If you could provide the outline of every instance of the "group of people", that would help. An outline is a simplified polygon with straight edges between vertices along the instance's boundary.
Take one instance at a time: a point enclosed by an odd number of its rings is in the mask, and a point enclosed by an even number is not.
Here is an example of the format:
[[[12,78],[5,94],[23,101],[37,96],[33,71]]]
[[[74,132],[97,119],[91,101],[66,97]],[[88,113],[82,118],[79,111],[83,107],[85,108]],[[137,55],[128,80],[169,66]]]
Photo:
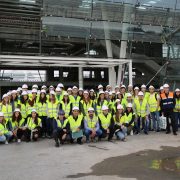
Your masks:
[[[114,136],[121,141],[126,141],[126,136],[130,135],[143,133],[148,135],[150,131],[161,132],[160,119],[161,116],[166,117],[166,134],[171,133],[171,126],[174,135],[177,135],[178,128],[180,127],[180,89],[177,89],[173,92],[171,92],[168,84],[164,84],[157,92],[153,86],[149,86],[147,91],[146,86],[136,87],[128,85],[127,89],[125,85],[116,86],[114,89],[109,85],[105,87],[99,85],[96,92],[92,89],[88,90],[84,90],[75,86],[65,89],[62,83],[58,83],[57,87],[50,86],[49,88],[44,85],[39,90],[37,85],[33,85],[31,90],[29,90],[28,85],[25,84],[17,89],[10,91],[3,95],[0,104],[0,142],[7,144],[12,141],[16,141],[19,143],[22,141],[36,141],[40,138],[54,138],[56,147],[58,147],[66,141],[72,143],[77,142],[78,144],[82,144],[82,138],[86,136],[86,142],[99,141],[103,138],[107,138],[110,142]]]

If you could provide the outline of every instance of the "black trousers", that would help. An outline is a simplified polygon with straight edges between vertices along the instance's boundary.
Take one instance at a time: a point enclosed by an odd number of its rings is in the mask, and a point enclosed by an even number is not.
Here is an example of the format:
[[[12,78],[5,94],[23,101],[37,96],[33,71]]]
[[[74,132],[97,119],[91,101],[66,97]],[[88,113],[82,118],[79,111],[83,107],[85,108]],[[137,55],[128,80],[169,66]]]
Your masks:
[[[47,116],[42,116],[40,117],[42,124],[42,134],[45,135],[47,134]]]
[[[100,138],[106,138],[108,135],[108,140],[111,140],[113,137],[114,133],[114,129],[113,128],[109,128],[110,132],[109,135],[105,129],[101,129],[102,131],[102,136],[101,134]]]
[[[34,132],[30,132],[32,131],[29,129],[24,130],[24,135],[25,139],[27,142],[31,140],[31,134],[32,136],[32,140],[37,141],[37,140],[41,135],[41,127],[37,127],[33,130],[38,130]],[[35,136],[38,135],[37,137]]]
[[[17,139],[21,139],[24,134],[25,130],[19,129],[17,131]]]
[[[60,141],[61,142],[65,141],[63,139],[62,141],[62,137],[65,133],[66,134],[68,133],[64,132],[62,128],[58,128],[54,130],[53,131],[53,135],[55,142],[58,142],[58,138]]]
[[[170,130],[170,126],[169,117],[171,120],[171,124],[173,132],[174,134],[177,130],[176,128],[176,124],[174,116],[173,110],[166,110],[165,112],[164,110],[164,115],[166,118],[167,125],[166,130],[168,132],[172,131]]]

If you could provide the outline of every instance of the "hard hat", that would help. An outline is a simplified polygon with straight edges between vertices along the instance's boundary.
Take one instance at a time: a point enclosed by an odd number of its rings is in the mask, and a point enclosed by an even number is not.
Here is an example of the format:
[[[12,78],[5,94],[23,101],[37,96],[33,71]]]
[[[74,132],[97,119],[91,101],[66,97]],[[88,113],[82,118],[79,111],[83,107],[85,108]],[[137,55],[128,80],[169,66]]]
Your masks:
[[[128,87],[133,87],[133,85],[131,84],[129,84]]]
[[[32,112],[36,112],[37,113],[36,109],[32,109],[31,112],[32,114]]]
[[[60,87],[56,87],[55,91],[60,92],[62,91]]]
[[[75,108],[74,106],[72,110],[75,111],[73,110],[78,110],[79,112],[79,107],[75,106]]]
[[[126,86],[125,85],[121,85],[120,89],[121,88],[126,88]]]
[[[17,92],[19,92],[23,90],[21,89],[23,88],[19,87],[17,88]]]
[[[108,87],[106,88],[110,87],[112,86],[108,84],[106,87]]]
[[[160,88],[160,90],[163,90],[164,89],[162,85]]]
[[[83,91],[83,88],[79,88],[79,91]]]
[[[180,90],[178,87],[175,91],[175,92],[179,92]]]
[[[33,90],[33,88],[38,89],[38,85],[36,84],[35,83],[32,87]]]
[[[91,89],[90,92],[94,92],[94,89]]]
[[[91,111],[95,112],[94,111],[94,108],[90,107],[89,109],[88,107],[88,112]]]
[[[23,84],[22,87],[22,89],[28,89],[28,88],[27,84]]]
[[[42,85],[41,89],[44,89],[45,88],[46,90],[47,86],[46,85]]]
[[[69,94],[65,91],[63,94],[63,96],[69,96]]]
[[[146,85],[143,84],[141,87],[142,88],[146,88]]]
[[[117,85],[116,84],[115,89],[120,87],[118,86],[120,85]]]
[[[122,105],[120,103],[117,107],[117,109],[124,109]]]
[[[45,93],[46,95],[46,90],[43,89],[39,92],[41,93]]]
[[[90,93],[86,90],[82,93],[84,94],[88,94]]]
[[[149,88],[150,89],[154,89],[154,86],[150,85]]]
[[[72,88],[69,87],[67,90],[68,91],[72,91]]]
[[[112,92],[109,92],[109,96],[112,96]]]
[[[2,112],[0,112],[0,117],[4,117],[4,113]]]
[[[104,87],[101,85],[102,84],[98,85],[98,89],[102,89]]]
[[[134,90],[139,90],[139,87],[135,87]]]
[[[109,91],[106,91],[103,93],[108,94],[109,94]]]
[[[57,87],[64,88],[64,85],[61,83],[60,82],[57,86]]]
[[[55,91],[50,91],[50,95],[55,95],[56,94]]]
[[[3,100],[5,98],[9,96],[6,94],[5,93],[2,97]]]
[[[132,97],[132,94],[131,93],[127,93],[127,97]]]
[[[100,96],[100,94],[104,94],[105,92],[104,91],[100,91],[99,94]]]
[[[129,108],[127,107],[132,108],[132,103],[128,103],[126,107]]]
[[[72,90],[73,89],[78,89],[77,86],[73,86]]]
[[[104,105],[102,107],[102,111],[110,109],[107,107],[109,106]]]
[[[11,96],[11,92],[8,92],[7,95],[10,96]]]
[[[116,103],[122,101],[120,99],[116,99],[115,103],[116,101]]]
[[[141,90],[138,94],[138,96],[144,96],[144,94]]]
[[[11,94],[17,94],[17,90],[12,90]]]
[[[32,89],[31,93],[37,93],[37,89]]]
[[[14,112],[20,112],[20,109],[19,108],[15,108]]]
[[[23,91],[22,93],[23,97],[24,95],[28,95],[28,92],[27,91]]]
[[[112,91],[112,94],[115,94],[115,91]]]
[[[54,86],[52,85],[50,85],[49,88],[54,88]]]
[[[169,88],[169,85],[167,84],[165,84],[164,83],[163,88]]]

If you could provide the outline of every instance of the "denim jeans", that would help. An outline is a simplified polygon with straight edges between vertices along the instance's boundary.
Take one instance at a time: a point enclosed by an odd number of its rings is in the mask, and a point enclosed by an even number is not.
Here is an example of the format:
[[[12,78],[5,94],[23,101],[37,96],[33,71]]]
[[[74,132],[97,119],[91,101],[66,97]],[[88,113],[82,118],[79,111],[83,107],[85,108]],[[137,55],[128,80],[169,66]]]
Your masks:
[[[142,125],[142,129],[144,129],[144,132],[148,132],[149,128],[149,119],[145,117],[138,117],[136,120],[135,124],[137,132],[140,132],[141,130],[141,123]]]
[[[89,140],[89,137],[92,132],[91,130],[85,129],[84,133],[86,137],[87,140]],[[100,130],[99,128],[96,132],[96,136],[99,136],[97,137],[101,136],[102,132],[101,128]]]
[[[11,133],[13,132],[9,132],[1,136],[0,137],[0,142],[2,142],[9,141],[13,134]]]
[[[157,130],[161,129],[159,127],[159,111],[154,111],[156,112],[152,112],[150,113],[152,118],[153,124],[153,129],[157,131]]]
[[[127,135],[127,128],[125,126],[124,128],[116,133],[115,132],[116,137],[120,139],[121,140],[123,140]]]
[[[180,127],[180,112],[174,112],[174,114],[176,126],[177,131],[178,131],[178,127]]]

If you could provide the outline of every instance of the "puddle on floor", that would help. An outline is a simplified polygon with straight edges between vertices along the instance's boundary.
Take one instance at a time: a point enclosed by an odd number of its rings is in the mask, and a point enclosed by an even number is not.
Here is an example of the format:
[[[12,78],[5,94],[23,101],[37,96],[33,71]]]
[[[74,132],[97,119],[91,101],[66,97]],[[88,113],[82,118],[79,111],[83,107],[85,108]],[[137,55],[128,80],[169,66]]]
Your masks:
[[[98,163],[91,167],[92,172],[90,173],[79,173],[74,175],[70,175],[66,177],[68,178],[78,178],[88,176],[102,176],[106,175],[111,176],[118,176],[122,178],[135,178],[139,180],[153,180],[151,179],[159,180],[157,179],[169,180],[173,179],[174,180],[179,180],[180,178],[180,147],[162,147],[162,150],[159,151],[155,150],[150,150],[142,151],[135,153],[123,156],[114,157],[106,159],[99,163]]]

